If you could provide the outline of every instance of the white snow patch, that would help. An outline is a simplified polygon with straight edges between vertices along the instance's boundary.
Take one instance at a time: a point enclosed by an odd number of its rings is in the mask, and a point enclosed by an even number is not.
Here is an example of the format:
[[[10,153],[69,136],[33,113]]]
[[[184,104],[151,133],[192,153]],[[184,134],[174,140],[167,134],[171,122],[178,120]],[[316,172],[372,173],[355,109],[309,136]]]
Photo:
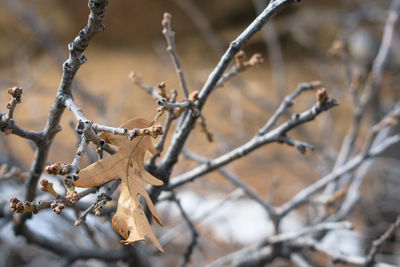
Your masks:
[[[183,207],[191,219],[195,219],[212,210],[211,214],[203,221],[202,226],[208,228],[220,242],[233,242],[245,245],[263,241],[268,236],[272,234],[273,226],[266,212],[261,206],[251,199],[239,199],[226,202],[221,206],[213,210],[224,198],[216,196],[202,196],[191,191],[181,191],[177,196],[180,200]],[[293,231],[301,227],[299,215],[295,212],[291,212],[282,223],[282,229],[289,231]],[[167,203],[161,203],[156,207],[162,212],[168,212],[169,215],[174,217],[181,216],[176,205],[167,205]]]

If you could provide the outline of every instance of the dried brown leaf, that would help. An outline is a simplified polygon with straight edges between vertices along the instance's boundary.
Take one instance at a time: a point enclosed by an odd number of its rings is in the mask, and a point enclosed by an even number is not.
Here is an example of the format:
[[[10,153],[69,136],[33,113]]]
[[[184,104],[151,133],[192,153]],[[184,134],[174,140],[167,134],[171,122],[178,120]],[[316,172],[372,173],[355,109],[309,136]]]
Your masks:
[[[144,240],[147,236],[158,250],[164,251],[153,232],[150,226],[138,197],[141,195],[145,200],[149,208],[154,219],[161,225],[163,225],[157,214],[153,204],[145,188],[146,184],[158,186],[163,185],[162,181],[155,178],[145,172],[143,167],[145,152],[149,151],[155,155],[156,151],[151,141],[151,136],[139,136],[130,141],[125,136],[115,135],[108,133],[104,133],[100,136],[108,143],[115,146],[119,149],[116,153],[90,165],[79,172],[79,180],[75,182],[75,186],[80,187],[87,187],[98,186],[115,179],[121,179],[121,192],[119,197],[117,210],[112,220],[112,224],[115,230],[122,235],[125,239],[122,243],[127,244],[133,244],[137,241]],[[151,122],[144,119],[136,118],[123,123],[120,127],[129,129],[138,128],[145,128],[151,126]]]

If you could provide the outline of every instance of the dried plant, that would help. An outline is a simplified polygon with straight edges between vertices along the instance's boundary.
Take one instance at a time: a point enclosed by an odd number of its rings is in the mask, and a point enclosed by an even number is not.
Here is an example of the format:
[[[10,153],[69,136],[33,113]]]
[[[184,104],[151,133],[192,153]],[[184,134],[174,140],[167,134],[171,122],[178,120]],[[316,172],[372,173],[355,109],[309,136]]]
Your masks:
[[[362,182],[373,160],[400,141],[400,135],[393,132],[400,118],[400,102],[395,102],[388,112],[374,104],[381,86],[384,65],[388,58],[399,13],[399,0],[392,0],[385,24],[381,44],[368,75],[361,76],[351,70],[349,53],[341,40],[335,40],[329,53],[343,61],[349,80],[348,85],[353,102],[352,123],[339,151],[332,158],[334,166],[313,183],[300,190],[285,203],[278,205],[268,202],[245,182],[224,167],[262,147],[273,143],[284,144],[294,147],[303,155],[314,149],[312,135],[295,135],[294,131],[340,104],[319,81],[301,83],[293,93],[287,95],[276,109],[269,107],[273,114],[248,141],[214,158],[209,158],[189,151],[188,139],[196,130],[197,123],[208,142],[218,142],[212,129],[208,125],[203,111],[211,93],[264,61],[259,52],[248,58],[242,48],[275,14],[298,1],[294,0],[272,0],[266,6],[260,1],[255,0],[254,4],[260,13],[246,29],[233,40],[199,90],[190,90],[175,44],[175,34],[172,28],[172,14],[165,13],[161,22],[169,54],[176,72],[180,90],[167,91],[165,82],[153,87],[145,83],[139,74],[132,72],[129,76],[134,85],[144,90],[154,98],[157,106],[146,119],[134,118],[117,127],[94,122],[84,115],[84,111],[75,101],[72,83],[78,70],[87,60],[84,54],[94,36],[104,30],[103,20],[109,0],[89,0],[90,13],[88,23],[68,46],[69,58],[63,63],[63,76],[44,128],[38,132],[19,127],[13,111],[22,104],[22,88],[14,87],[7,90],[11,97],[6,112],[0,116],[0,128],[5,135],[16,135],[33,143],[35,155],[28,173],[14,167],[8,171],[2,166],[0,173],[0,181],[7,181],[17,177],[24,180],[23,187],[25,194],[22,201],[11,194],[9,206],[12,213],[1,212],[0,216],[12,224],[15,234],[24,236],[26,240],[59,255],[63,260],[62,264],[69,265],[80,259],[96,259],[110,262],[123,261],[141,266],[151,266],[151,255],[166,256],[170,254],[167,242],[186,230],[190,230],[190,241],[182,254],[181,265],[196,264],[191,258],[199,246],[202,232],[197,228],[204,218],[193,218],[184,208],[179,197],[179,190],[189,183],[199,179],[216,170],[238,188],[240,195],[245,195],[263,208],[273,226],[273,234],[264,237],[262,242],[244,247],[208,262],[209,266],[263,266],[281,258],[300,266],[312,266],[315,251],[323,254],[334,263],[342,263],[360,266],[372,266],[380,263],[377,254],[382,245],[395,233],[400,224],[400,217],[375,241],[365,255],[348,255],[324,246],[322,239],[329,233],[339,229],[352,229],[352,224],[346,220],[360,199]],[[34,216],[41,216],[41,210],[51,209],[61,217],[66,210],[73,210],[76,216],[75,225],[84,227],[96,246],[89,248],[64,242],[57,242],[34,231],[27,223]],[[70,163],[54,162],[48,157],[54,138],[61,129],[59,125],[66,110],[70,111],[76,119],[75,131],[79,141],[75,156]],[[124,249],[114,246],[113,249],[99,245],[86,220],[92,214],[104,217],[124,239],[120,242],[128,246]],[[218,56],[222,45],[205,17],[191,0],[174,0],[177,4],[186,9],[205,36]],[[153,217],[160,226],[163,218],[157,214],[156,206],[160,201],[175,204],[182,217],[182,223],[165,229],[158,239],[150,226]],[[264,34],[270,52],[279,54],[271,58],[271,65],[283,69],[281,52],[274,27]],[[313,217],[298,230],[282,231],[282,220],[290,220],[290,212],[300,211]],[[315,91],[312,104],[302,112],[290,114],[296,99],[309,91]],[[180,174],[172,173],[180,159],[180,155],[199,164]],[[97,160],[88,166],[82,167],[81,162],[90,145],[96,148]],[[369,109],[374,115],[366,136],[360,134],[362,123]],[[46,179],[45,173],[63,180],[65,192],[58,192],[53,183]],[[285,76],[283,71],[276,79],[279,96],[286,90]],[[39,181],[43,192],[47,192],[51,200],[42,199],[37,190]],[[313,208],[313,213],[301,210],[304,205]],[[154,245],[144,246],[143,241],[147,237]],[[323,146],[330,146],[330,137],[326,137]],[[145,162],[145,151],[151,152],[151,157]],[[96,200],[84,201],[96,193]],[[160,136],[154,148],[152,141]],[[164,253],[159,255],[153,246]]]

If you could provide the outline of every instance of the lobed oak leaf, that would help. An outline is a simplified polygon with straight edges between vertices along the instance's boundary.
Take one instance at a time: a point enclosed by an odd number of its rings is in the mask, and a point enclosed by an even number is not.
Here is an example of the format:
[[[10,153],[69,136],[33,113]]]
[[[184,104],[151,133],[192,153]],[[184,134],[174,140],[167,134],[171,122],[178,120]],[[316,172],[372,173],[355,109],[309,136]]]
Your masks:
[[[111,180],[117,179],[121,179],[121,192],[119,197],[117,210],[112,219],[112,224],[114,229],[126,239],[120,242],[127,244],[133,244],[137,241],[144,240],[147,236],[156,248],[164,252],[161,246],[151,228],[139,200],[139,194],[144,198],[154,219],[162,226],[162,223],[157,214],[153,204],[145,188],[146,184],[161,186],[163,182],[146,173],[143,167],[145,152],[148,151],[155,154],[156,152],[151,140],[151,136],[138,136],[131,141],[125,136],[115,135],[108,133],[102,133],[100,136],[108,143],[118,147],[118,151],[114,154],[96,162],[83,169],[79,173],[79,179],[75,182],[75,186],[80,187],[88,187],[99,186]],[[119,127],[128,129],[139,128],[145,128],[151,126],[151,122],[140,118],[135,118],[124,123]]]

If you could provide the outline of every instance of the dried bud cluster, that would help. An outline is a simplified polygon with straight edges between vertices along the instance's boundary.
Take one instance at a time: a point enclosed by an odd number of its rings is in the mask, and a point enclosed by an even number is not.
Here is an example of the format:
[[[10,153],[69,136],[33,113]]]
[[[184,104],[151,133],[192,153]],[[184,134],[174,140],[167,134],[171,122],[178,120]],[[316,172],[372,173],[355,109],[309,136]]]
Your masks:
[[[261,54],[259,53],[255,53],[248,61],[244,62],[245,66],[246,67],[250,67],[254,66],[258,64],[262,64],[264,61],[264,60]]]
[[[5,117],[4,124],[1,128],[1,132],[2,131],[7,135],[11,133],[12,132],[11,129],[7,129],[6,126],[13,117],[16,106],[19,103],[21,103],[22,89],[23,88],[17,87],[13,87],[8,89],[8,93],[10,94],[12,98],[11,99],[7,104],[7,109],[9,110]]]
[[[166,12],[167,13],[164,13],[162,21],[162,23],[161,23],[163,27],[168,27],[171,21],[172,16],[171,14]]]
[[[64,175],[68,174],[71,170],[71,166],[68,164],[55,163],[55,164],[50,165],[45,168],[45,169],[48,174],[59,175]]]
[[[153,138],[157,138],[158,136],[163,134],[163,129],[161,125],[159,124],[157,124],[150,127],[141,129],[138,129],[137,134],[139,136],[149,135],[153,137]]]
[[[321,106],[325,104],[329,99],[327,92],[325,88],[324,88],[317,90],[316,97],[318,102]]]
[[[17,198],[11,198],[10,201],[10,210],[14,212],[22,214],[28,212],[30,212],[37,213],[37,209],[33,202],[26,201],[25,203],[24,203]]]
[[[244,69],[244,63],[246,59],[246,55],[244,51],[242,50],[240,50],[235,56],[235,64],[238,68],[243,69]]]
[[[62,203],[58,202],[52,202],[50,206],[53,211],[57,214],[60,214],[65,207],[66,206]]]
[[[96,217],[97,216],[101,216],[102,211],[104,207],[104,205],[100,202],[96,203],[96,204],[93,209],[93,211]]]
[[[78,202],[79,200],[79,196],[77,192],[75,190],[75,186],[73,180],[73,179],[68,176],[65,180],[64,178],[64,184],[67,189],[66,197],[67,201],[73,204]]]
[[[236,67],[240,70],[244,70],[248,68],[264,62],[264,61],[261,54],[257,53],[253,54],[253,55],[249,60],[245,60],[248,58],[243,50],[240,50],[235,56],[235,63]]]
[[[101,216],[101,213],[104,208],[104,207],[108,201],[111,201],[112,199],[108,194],[104,193],[103,193],[98,196],[96,205],[94,206],[93,211],[96,216]]]
[[[22,88],[18,87],[13,87],[8,89],[8,93],[13,97],[14,100],[15,98],[16,103],[21,103],[22,90],[23,92]]]
[[[75,191],[67,191],[66,196],[67,201],[73,204],[78,202],[79,200],[79,196],[77,192]]]
[[[199,98],[199,93],[196,89],[196,91],[192,91],[194,92],[190,93],[189,98],[189,100],[193,102],[198,100]]]
[[[59,198],[59,196],[55,191],[53,187],[53,183],[49,183],[47,179],[44,179],[40,180],[41,187],[40,190],[43,191],[50,193],[54,198]]]
[[[165,82],[161,82],[158,86],[158,93],[160,96],[168,101],[169,101],[169,98],[166,92],[166,84]]]

